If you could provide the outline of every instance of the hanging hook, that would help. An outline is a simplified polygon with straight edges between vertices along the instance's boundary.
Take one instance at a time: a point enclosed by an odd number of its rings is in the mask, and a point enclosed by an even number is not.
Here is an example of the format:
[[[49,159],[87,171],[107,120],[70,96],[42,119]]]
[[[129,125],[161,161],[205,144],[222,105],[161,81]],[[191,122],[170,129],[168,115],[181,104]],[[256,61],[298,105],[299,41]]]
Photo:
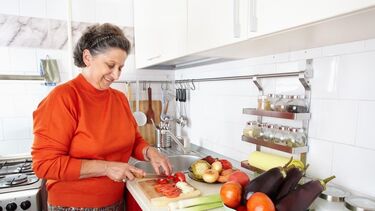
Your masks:
[[[142,85],[142,90],[144,90],[145,92],[146,88],[146,81],[144,81]]]
[[[167,90],[168,88],[168,83],[166,82],[161,82],[161,89],[163,90]],[[165,84],[165,86],[162,85]]]
[[[192,86],[191,90],[195,90],[196,89],[193,79],[191,79],[191,82]]]

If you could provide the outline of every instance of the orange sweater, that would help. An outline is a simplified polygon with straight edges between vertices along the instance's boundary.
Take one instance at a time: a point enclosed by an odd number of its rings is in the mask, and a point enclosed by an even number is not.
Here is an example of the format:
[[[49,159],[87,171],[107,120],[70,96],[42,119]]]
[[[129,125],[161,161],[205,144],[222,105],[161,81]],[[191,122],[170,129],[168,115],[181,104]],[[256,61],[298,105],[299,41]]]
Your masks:
[[[127,162],[130,156],[143,160],[142,150],[148,145],[138,132],[137,125],[130,110],[128,102],[124,94],[114,89],[98,90],[91,85],[81,74],[80,75],[74,79],[55,88],[39,105],[37,109],[33,114],[34,120],[34,142],[32,147],[33,169],[38,177],[47,179],[48,200],[50,204],[57,206],[82,207],[101,207],[110,205],[122,199],[124,188],[124,183],[113,181],[107,177],[100,177],[80,179],[81,159],[91,159]]]

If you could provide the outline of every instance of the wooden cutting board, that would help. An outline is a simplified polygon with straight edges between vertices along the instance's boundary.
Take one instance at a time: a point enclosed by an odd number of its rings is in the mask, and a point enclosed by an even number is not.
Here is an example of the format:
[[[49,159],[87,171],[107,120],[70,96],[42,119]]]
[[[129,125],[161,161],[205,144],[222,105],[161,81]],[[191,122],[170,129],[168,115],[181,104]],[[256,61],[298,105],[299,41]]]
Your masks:
[[[153,206],[159,207],[166,206],[171,202],[181,200],[179,199],[191,198],[199,196],[201,193],[200,191],[196,189],[195,191],[187,193],[181,193],[179,197],[173,198],[168,198],[159,193],[154,189],[154,185],[156,184],[156,179],[142,179],[144,180],[139,180],[137,183],[139,187],[150,201]]]
[[[149,144],[154,145],[156,141],[156,133],[154,128],[152,124],[146,124],[146,125],[139,127],[138,126],[139,130],[143,137]],[[152,103],[152,108],[154,112],[155,116],[155,123],[157,126],[160,122],[160,117],[162,108],[161,101],[159,100],[153,100]],[[146,100],[140,100],[139,103],[139,111],[146,113],[148,109],[148,101]],[[131,106],[132,112],[136,111],[136,101],[131,101]]]

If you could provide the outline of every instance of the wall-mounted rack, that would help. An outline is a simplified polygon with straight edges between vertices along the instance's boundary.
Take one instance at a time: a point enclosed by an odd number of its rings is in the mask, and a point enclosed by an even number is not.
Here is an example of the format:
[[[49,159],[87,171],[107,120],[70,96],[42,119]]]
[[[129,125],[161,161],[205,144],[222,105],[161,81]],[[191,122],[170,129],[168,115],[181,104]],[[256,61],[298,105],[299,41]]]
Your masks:
[[[43,81],[46,79],[42,76],[36,75],[0,75],[0,80],[32,80]]]
[[[298,72],[283,73],[267,74],[254,76],[251,78],[253,82],[258,89],[260,95],[264,95],[264,90],[261,84],[260,79],[264,78],[287,77],[293,76],[298,78],[305,91],[306,103],[309,109],[310,108],[311,98],[311,88],[309,80],[313,76],[312,59],[308,59],[306,62],[306,70]],[[257,121],[261,123],[262,121],[262,117],[268,117],[302,121],[302,126],[304,130],[307,138],[308,136],[309,121],[311,117],[311,113],[297,113],[283,112],[273,111],[259,110],[255,108],[243,108],[243,114],[253,115],[257,116]],[[262,138],[256,139],[244,136],[242,136],[242,141],[254,144],[256,145],[256,150],[261,152],[261,147],[265,147],[284,152],[292,154],[300,154],[300,159],[306,166],[306,154],[308,151],[307,140],[306,142],[306,146],[298,147],[291,147],[270,142],[263,140]],[[242,161],[241,164],[242,167],[259,173],[263,172],[263,171],[249,164],[248,161]]]

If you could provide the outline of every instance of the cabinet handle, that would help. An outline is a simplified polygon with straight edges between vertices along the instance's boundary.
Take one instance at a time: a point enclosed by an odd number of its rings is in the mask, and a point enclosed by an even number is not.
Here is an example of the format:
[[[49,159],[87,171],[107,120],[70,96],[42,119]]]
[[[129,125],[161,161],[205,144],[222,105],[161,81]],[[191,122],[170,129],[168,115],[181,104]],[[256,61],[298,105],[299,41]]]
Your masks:
[[[233,0],[233,34],[234,38],[239,38],[241,33],[240,30],[241,29],[240,24],[240,0]]]
[[[249,0],[249,10],[248,14],[249,26],[249,32],[257,32],[257,18],[256,13],[257,9],[256,6],[257,0]]]
[[[158,56],[154,56],[147,59],[149,61],[156,59],[161,57],[163,55],[156,55]]]

